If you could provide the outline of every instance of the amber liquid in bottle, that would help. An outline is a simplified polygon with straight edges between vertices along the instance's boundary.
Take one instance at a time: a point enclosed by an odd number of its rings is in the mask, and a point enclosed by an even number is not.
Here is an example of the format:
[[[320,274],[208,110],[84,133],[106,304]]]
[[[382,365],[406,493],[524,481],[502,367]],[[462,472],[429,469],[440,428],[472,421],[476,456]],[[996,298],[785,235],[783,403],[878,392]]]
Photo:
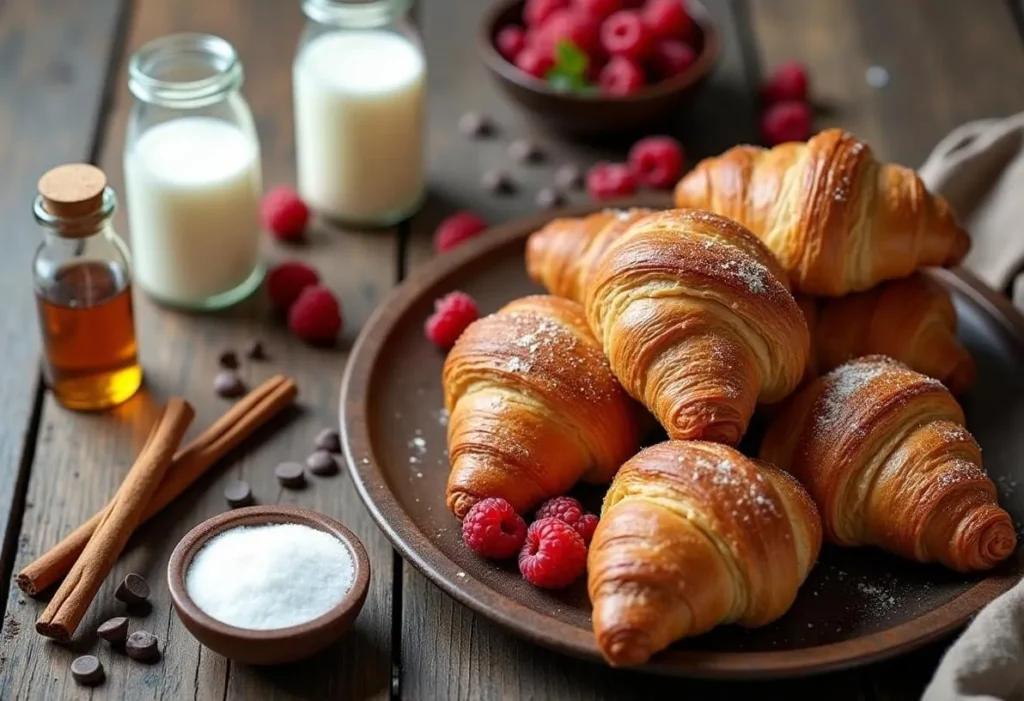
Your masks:
[[[142,371],[138,361],[132,307],[130,283],[126,274],[119,266],[107,262],[85,261],[63,265],[49,284],[36,292],[42,332],[47,380],[58,401],[68,408],[79,410],[98,410],[124,402],[136,392],[142,381]]]

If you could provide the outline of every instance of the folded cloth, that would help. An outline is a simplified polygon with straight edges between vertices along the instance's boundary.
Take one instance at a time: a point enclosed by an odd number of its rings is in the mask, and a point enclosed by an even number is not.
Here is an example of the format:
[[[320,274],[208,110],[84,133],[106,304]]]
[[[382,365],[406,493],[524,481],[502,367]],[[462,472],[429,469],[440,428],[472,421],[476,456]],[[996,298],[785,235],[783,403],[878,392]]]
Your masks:
[[[972,248],[964,265],[992,287],[1010,296],[1017,308],[1024,309],[1024,113],[1005,119],[989,119],[968,123],[954,130],[938,144],[919,171],[928,188],[945,196],[972,237]]]

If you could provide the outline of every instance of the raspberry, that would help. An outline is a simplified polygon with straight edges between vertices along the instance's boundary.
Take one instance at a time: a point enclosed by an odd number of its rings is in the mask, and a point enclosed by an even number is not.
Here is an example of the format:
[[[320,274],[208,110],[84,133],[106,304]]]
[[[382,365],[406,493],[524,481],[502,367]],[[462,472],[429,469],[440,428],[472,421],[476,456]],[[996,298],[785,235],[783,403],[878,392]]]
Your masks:
[[[806,68],[800,63],[796,61],[789,61],[779,66],[762,87],[761,92],[762,99],[768,104],[786,101],[806,101],[808,92],[808,78]]]
[[[637,64],[629,59],[622,56],[613,56],[601,70],[598,79],[598,84],[605,93],[614,96],[623,96],[636,92],[644,86],[645,82],[644,74]]]
[[[590,17],[598,20],[602,20],[618,10],[623,9],[623,0],[573,0],[572,7],[576,8]]]
[[[319,277],[316,271],[306,264],[296,261],[289,261],[280,264],[271,269],[267,275],[265,285],[271,304],[276,311],[287,312],[297,299],[305,288],[319,284]]]
[[[456,291],[436,300],[434,314],[427,319],[425,326],[426,337],[441,348],[446,349],[451,347],[466,328],[479,317],[477,306],[473,299],[468,295],[462,292]]]
[[[592,199],[599,200],[632,195],[636,189],[636,182],[627,164],[615,164],[603,162],[598,162],[588,172],[586,178],[586,189]]]
[[[591,542],[595,531],[599,522],[599,518],[594,514],[586,513],[572,526],[580,535],[584,541],[585,545],[589,546]]]
[[[341,312],[339,303],[330,290],[321,286],[311,286],[304,289],[290,309],[288,315],[288,325],[292,332],[301,339],[312,344],[329,344],[333,342],[342,326]]]
[[[662,39],[690,40],[694,33],[694,21],[686,11],[683,0],[648,0],[642,10],[643,21],[655,38]]]
[[[519,554],[518,561],[521,572],[526,580],[535,586],[548,589],[559,589],[568,586],[582,574],[586,567],[587,549],[583,539],[571,526],[556,518],[543,518],[532,523],[527,531],[525,544]]]
[[[309,218],[309,209],[294,190],[287,186],[281,185],[273,188],[263,196],[260,206],[260,214],[263,225],[279,240],[290,241],[301,238]]]
[[[768,108],[761,118],[761,128],[763,139],[770,145],[775,145],[786,142],[806,140],[811,135],[812,114],[806,102],[786,101],[777,103]]]
[[[581,517],[584,512],[582,506],[579,501],[572,497],[566,496],[559,496],[545,501],[538,509],[535,515],[536,520],[544,518],[556,518],[572,525]]]
[[[527,42],[525,30],[521,27],[517,25],[511,25],[503,28],[498,32],[495,38],[495,45],[499,53],[508,61],[513,62],[515,58],[526,46]]]
[[[654,74],[660,78],[669,78],[684,73],[692,66],[696,59],[696,54],[690,46],[684,42],[675,40],[661,40],[655,46],[649,61]]]
[[[680,143],[671,137],[665,136],[652,136],[637,141],[629,151],[628,160],[630,169],[637,181],[646,186],[658,189],[668,189],[674,186],[682,173],[684,162],[684,152]]]
[[[526,0],[523,13],[523,17],[527,26],[536,27],[542,24],[549,18],[552,13],[569,5],[569,0]]]
[[[461,211],[450,216],[441,222],[435,230],[433,241],[436,252],[445,252],[465,241],[475,237],[487,228],[487,223],[474,213],[467,211]]]
[[[554,60],[552,56],[543,52],[532,46],[528,46],[519,53],[516,57],[514,63],[519,69],[531,76],[544,80],[547,74],[554,66]]]
[[[486,498],[473,505],[465,516],[462,525],[463,540],[472,551],[481,556],[494,559],[501,559],[511,557],[519,551],[526,539],[527,527],[524,521],[507,501],[501,498]]]
[[[621,56],[636,61],[641,61],[648,55],[653,47],[653,37],[642,21],[640,13],[634,10],[621,10],[614,13],[605,20],[601,26],[600,35],[602,48],[611,56]]]
[[[568,8],[555,10],[539,28],[531,46],[554,60],[556,47],[560,42],[568,41],[589,57],[595,54],[598,48],[600,28],[598,21],[575,9]]]

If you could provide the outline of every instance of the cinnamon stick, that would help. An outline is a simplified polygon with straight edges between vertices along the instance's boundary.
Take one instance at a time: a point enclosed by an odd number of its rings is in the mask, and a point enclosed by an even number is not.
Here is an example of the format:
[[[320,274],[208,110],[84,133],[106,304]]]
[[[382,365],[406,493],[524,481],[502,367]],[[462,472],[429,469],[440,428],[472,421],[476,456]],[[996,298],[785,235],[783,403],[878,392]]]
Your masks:
[[[157,490],[170,464],[175,452],[194,416],[194,410],[184,399],[171,398],[153,429],[146,443],[82,553],[36,623],[36,630],[42,635],[62,641],[70,640],[107,575],[113,567],[128,539],[141,519],[148,503]]]
[[[143,521],[147,520],[163,509],[203,475],[226,454],[233,449],[280,411],[291,404],[297,395],[297,387],[293,381],[282,376],[275,376],[250,392],[205,431],[176,454],[169,469],[144,514]],[[35,595],[49,587],[70,571],[109,508],[110,504],[94,515],[56,545],[23,569],[17,576],[17,585],[26,594]]]

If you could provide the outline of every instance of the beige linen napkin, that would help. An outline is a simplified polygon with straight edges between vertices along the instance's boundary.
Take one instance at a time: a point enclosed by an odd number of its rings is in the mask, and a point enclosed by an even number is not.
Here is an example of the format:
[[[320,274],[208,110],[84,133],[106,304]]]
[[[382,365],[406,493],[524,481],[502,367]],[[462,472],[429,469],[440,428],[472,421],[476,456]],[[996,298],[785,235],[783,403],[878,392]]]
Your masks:
[[[921,177],[931,189],[945,195],[972,236],[973,245],[965,265],[994,288],[1011,296],[1018,308],[1024,309],[1024,117],[1023,113],[1004,120],[983,120],[967,124],[955,130],[939,143],[920,170]],[[1024,583],[1020,583],[986,607],[945,654],[934,677],[925,692],[923,701],[1003,701],[1024,700]]]

